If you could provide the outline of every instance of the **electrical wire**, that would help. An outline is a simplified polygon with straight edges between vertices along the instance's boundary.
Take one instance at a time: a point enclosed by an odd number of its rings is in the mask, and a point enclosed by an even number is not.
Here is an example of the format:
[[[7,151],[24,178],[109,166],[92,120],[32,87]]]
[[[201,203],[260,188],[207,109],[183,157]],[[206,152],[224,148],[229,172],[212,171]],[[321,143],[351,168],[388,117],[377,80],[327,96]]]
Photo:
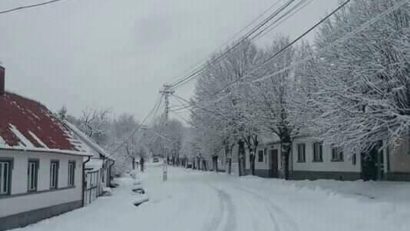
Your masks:
[[[161,104],[162,99],[162,95],[160,95],[160,96],[157,101],[157,102],[152,109],[146,116],[140,124],[131,132],[129,136],[120,143],[112,152],[113,153],[112,155],[118,151],[124,144],[128,142],[128,141],[134,134],[140,130],[151,116],[158,111],[159,107]]]
[[[408,0],[403,1],[399,2],[394,5],[383,12],[379,14],[368,20],[355,29],[339,38],[334,41],[326,46],[327,47],[322,48],[315,52],[315,55],[320,54],[324,52],[332,47],[336,44],[345,41],[366,28],[379,20],[384,16],[390,13],[404,5],[408,4]],[[252,81],[251,83],[259,82],[272,77],[283,72],[291,69],[292,68],[307,62],[311,59],[312,53],[305,58],[282,69],[276,72],[266,76],[263,76]],[[230,92],[208,103],[210,105],[218,102],[222,100],[231,94]],[[216,93],[213,95],[216,95],[227,89],[230,86],[239,81],[235,81],[227,85]],[[242,78],[247,78],[250,76],[247,75]]]
[[[313,0],[307,0],[309,1],[304,1],[299,3],[283,15],[279,18],[266,27],[251,38],[250,40],[254,40],[256,41],[261,38],[265,36],[282,24],[284,22],[299,12],[313,2]]]
[[[214,94],[216,95],[228,89],[231,86],[248,77],[254,72],[260,68],[266,65],[272,61],[272,60],[280,55],[285,51],[303,38],[308,34],[311,32],[324,22],[326,21],[332,16],[347,5],[351,0],[347,0],[326,16],[320,20],[306,31],[278,51],[276,52],[261,64],[256,67],[255,68],[250,74],[242,76],[231,82],[227,84],[221,89]]]
[[[189,125],[191,122],[186,119],[181,115],[177,112],[175,111],[173,111],[173,114],[177,116],[177,117],[181,119],[186,123]]]
[[[209,63],[213,63],[217,62],[224,57],[233,50],[235,49],[255,33],[260,29],[267,25],[267,24],[293,3],[297,0],[289,0],[284,4],[277,10],[270,15],[264,20],[253,28],[252,30],[247,33],[238,41],[231,47],[210,61],[202,65],[196,70],[194,70],[191,74],[186,77],[171,84],[168,85],[170,85],[172,89],[174,89],[179,86],[184,84],[198,76],[198,74],[202,72],[207,66]]]
[[[51,0],[49,1],[40,3],[29,5],[22,6],[5,10],[0,11],[0,14],[5,14],[14,12],[27,9],[38,7],[50,4],[59,2],[64,0]]]
[[[235,38],[240,35],[247,29],[262,18],[266,13],[270,11],[280,3],[280,1],[278,0],[255,18],[249,23],[239,31],[237,32],[221,45],[215,50],[220,50],[224,48],[234,41],[235,41]],[[195,70],[200,68],[209,58],[208,57],[210,56],[207,56],[207,57],[189,68],[189,69],[184,72],[185,73],[184,76],[189,75],[189,70]],[[177,82],[182,80],[185,78],[181,78],[174,81],[176,81]]]

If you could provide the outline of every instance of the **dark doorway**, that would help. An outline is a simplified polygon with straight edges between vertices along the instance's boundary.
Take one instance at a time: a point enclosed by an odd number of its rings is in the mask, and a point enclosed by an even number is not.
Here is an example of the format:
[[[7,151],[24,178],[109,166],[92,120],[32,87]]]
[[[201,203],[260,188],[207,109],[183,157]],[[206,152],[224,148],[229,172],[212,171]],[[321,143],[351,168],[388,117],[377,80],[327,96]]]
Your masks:
[[[278,178],[278,150],[276,149],[274,149],[269,151],[270,161],[270,163],[269,176],[274,178]]]
[[[384,177],[384,162],[383,151],[380,151],[381,146],[382,148],[382,143],[380,142],[372,148],[368,153],[362,153],[361,156],[361,161],[362,171],[361,176],[363,180],[382,180]]]

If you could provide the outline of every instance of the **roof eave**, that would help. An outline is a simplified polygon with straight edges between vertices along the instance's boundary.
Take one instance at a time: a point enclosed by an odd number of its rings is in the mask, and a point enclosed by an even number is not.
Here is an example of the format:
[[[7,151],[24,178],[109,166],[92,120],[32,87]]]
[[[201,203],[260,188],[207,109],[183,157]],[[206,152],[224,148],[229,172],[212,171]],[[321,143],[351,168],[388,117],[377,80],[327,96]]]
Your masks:
[[[9,146],[7,147],[0,147],[0,150],[16,151],[31,152],[39,152],[48,153],[63,154],[67,155],[84,156],[92,156],[92,154],[88,154],[88,153],[70,150],[52,149],[37,148],[33,148],[17,147]]]

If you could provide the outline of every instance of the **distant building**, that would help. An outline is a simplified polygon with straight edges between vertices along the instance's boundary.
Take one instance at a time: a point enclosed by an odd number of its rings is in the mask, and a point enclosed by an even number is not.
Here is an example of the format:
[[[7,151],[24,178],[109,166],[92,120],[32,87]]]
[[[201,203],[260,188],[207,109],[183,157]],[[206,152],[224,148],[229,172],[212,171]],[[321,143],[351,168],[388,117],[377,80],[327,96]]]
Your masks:
[[[83,205],[83,163],[84,157],[91,156],[84,147],[82,142],[56,118],[52,114],[45,106],[33,100],[5,91],[5,69],[0,66],[0,230],[14,228],[27,225],[34,222],[78,208]]]

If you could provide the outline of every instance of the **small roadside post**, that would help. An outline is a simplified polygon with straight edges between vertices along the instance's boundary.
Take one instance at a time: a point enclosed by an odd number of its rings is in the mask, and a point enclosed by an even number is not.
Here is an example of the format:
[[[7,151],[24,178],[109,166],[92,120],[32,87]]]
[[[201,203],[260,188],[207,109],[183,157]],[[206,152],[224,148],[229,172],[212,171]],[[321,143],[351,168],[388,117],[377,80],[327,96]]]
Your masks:
[[[167,166],[166,159],[164,159],[163,164],[163,180],[164,182],[167,181]]]

